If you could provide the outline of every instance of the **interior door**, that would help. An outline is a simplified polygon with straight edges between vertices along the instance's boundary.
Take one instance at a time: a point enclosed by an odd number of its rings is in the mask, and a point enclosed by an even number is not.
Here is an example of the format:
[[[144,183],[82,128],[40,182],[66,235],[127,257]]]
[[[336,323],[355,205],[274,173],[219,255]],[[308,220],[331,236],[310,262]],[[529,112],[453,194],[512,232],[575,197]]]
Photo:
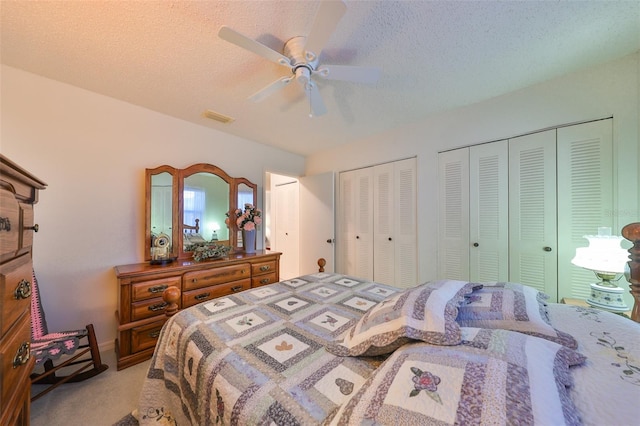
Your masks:
[[[532,286],[548,294],[554,303],[557,299],[557,228],[556,171],[556,129],[510,139],[509,146],[509,211],[510,281]]]
[[[443,279],[469,280],[469,148],[464,148],[440,153],[438,157],[439,164],[438,181],[439,188],[438,251],[438,278]]]
[[[297,180],[295,181],[276,185],[274,190],[275,206],[275,213],[274,217],[276,238],[275,239],[275,244],[272,248],[276,251],[281,252],[280,263],[280,279],[283,280],[293,278],[299,276],[299,232],[298,228],[299,212],[299,185]]]
[[[325,272],[335,272],[334,250],[335,246],[334,192],[335,182],[334,173],[328,172],[322,174],[300,178],[300,212],[299,216],[301,220],[300,233],[300,259],[299,269],[300,275],[318,272],[317,260],[323,257],[326,261]]]
[[[470,175],[469,207],[470,249],[470,280],[483,282],[500,281],[508,281],[509,277],[508,188],[508,140],[503,140],[490,143],[469,147]]]

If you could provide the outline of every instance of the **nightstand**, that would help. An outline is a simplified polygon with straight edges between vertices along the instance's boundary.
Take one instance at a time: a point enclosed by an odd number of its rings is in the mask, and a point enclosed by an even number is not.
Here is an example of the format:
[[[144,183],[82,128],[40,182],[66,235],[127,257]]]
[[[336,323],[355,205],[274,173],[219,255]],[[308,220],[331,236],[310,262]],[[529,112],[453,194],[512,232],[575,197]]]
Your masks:
[[[584,307],[589,308],[600,309],[606,311],[606,309],[604,309],[589,305],[584,299],[572,298],[562,298],[560,303],[576,306]],[[627,311],[625,312],[612,312],[613,313],[624,316],[630,319],[631,315],[631,311]],[[607,311],[608,313],[612,311]]]

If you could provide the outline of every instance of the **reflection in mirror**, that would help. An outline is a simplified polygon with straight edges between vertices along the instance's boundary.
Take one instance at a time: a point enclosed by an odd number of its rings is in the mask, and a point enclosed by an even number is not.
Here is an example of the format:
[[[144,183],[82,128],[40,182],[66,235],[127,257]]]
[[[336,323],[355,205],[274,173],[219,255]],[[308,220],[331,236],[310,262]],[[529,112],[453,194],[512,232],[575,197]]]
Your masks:
[[[255,206],[256,202],[254,195],[255,188],[251,187],[245,183],[239,183],[237,186],[237,208],[244,212],[245,204],[250,204]],[[242,237],[242,231],[238,229],[237,232],[237,246],[241,248],[243,244]]]
[[[229,242],[229,230],[224,226],[225,215],[229,210],[229,184],[219,176],[205,172],[201,172],[190,175],[184,179],[183,203],[183,252],[193,251],[197,246],[212,241]]]
[[[168,235],[172,235],[172,215],[173,177],[169,172],[164,172],[151,176],[151,230],[152,234],[157,235],[163,233]]]
[[[146,193],[145,260],[150,260],[154,264],[172,262],[177,256],[177,236],[178,228],[175,214],[177,210],[175,189],[177,181],[177,174],[175,169],[166,165],[151,169],[146,169]]]

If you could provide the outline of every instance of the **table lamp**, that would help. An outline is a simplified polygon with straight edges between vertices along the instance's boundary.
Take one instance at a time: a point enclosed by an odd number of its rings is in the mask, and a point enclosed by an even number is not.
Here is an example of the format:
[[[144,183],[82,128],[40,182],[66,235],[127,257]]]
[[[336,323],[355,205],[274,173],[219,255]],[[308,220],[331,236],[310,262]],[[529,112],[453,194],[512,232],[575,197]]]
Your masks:
[[[623,275],[628,258],[628,252],[619,245],[624,237],[611,235],[611,228],[605,227],[599,227],[597,235],[587,235],[583,236],[589,241],[589,247],[577,247],[575,256],[571,262],[575,265],[588,270],[592,270],[600,281],[591,285],[591,295],[586,302],[591,306],[618,313],[630,310],[622,298],[624,291],[614,283]]]

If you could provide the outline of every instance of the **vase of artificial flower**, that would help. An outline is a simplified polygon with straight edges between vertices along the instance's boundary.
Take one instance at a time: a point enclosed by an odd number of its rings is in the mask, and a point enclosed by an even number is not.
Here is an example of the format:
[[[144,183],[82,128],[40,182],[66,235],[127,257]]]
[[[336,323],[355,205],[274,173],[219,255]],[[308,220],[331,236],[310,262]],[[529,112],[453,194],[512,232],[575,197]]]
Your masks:
[[[242,230],[243,246],[244,252],[250,254],[255,253],[256,249],[256,229],[250,230],[244,229]]]
[[[243,250],[244,248],[245,253],[255,253],[256,249],[256,230],[262,221],[261,214],[262,214],[261,210],[252,205],[247,203],[244,207],[244,211],[237,209],[235,212],[237,228],[242,230]]]

